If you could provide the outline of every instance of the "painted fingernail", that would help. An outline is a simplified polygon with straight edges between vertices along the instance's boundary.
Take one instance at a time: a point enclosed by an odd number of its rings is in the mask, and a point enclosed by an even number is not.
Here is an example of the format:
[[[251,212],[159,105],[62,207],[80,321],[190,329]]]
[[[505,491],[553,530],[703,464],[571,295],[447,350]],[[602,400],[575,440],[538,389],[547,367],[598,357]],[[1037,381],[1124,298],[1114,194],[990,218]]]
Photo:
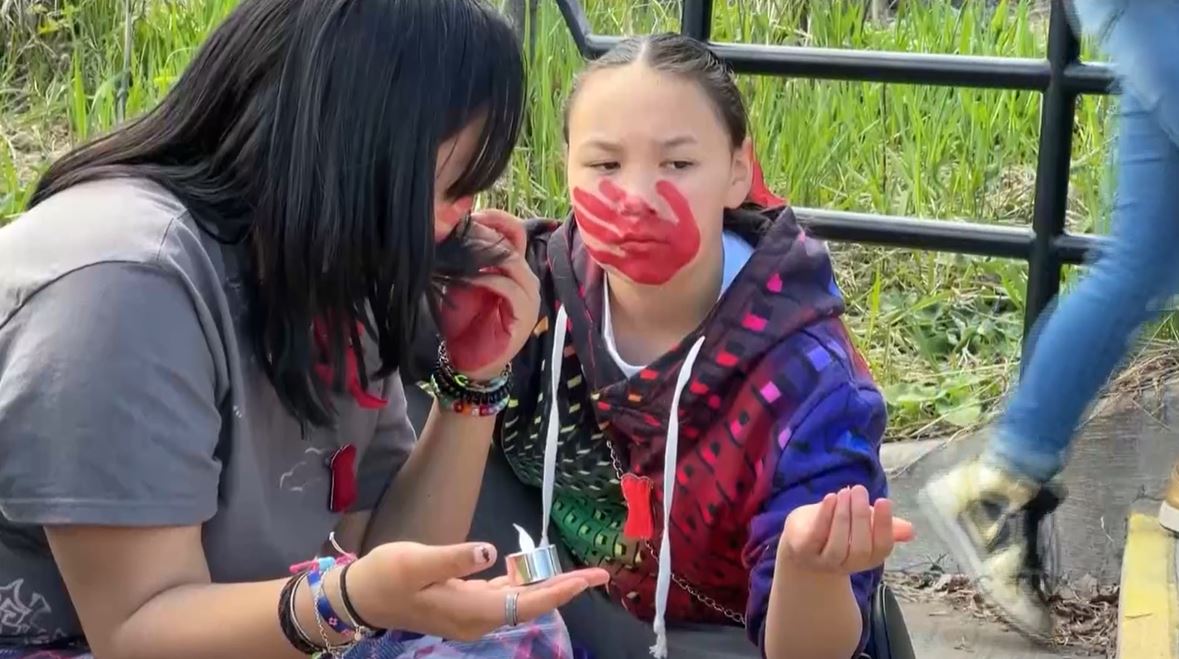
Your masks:
[[[493,550],[489,545],[477,545],[474,549],[475,563],[481,565],[491,563],[494,555]]]

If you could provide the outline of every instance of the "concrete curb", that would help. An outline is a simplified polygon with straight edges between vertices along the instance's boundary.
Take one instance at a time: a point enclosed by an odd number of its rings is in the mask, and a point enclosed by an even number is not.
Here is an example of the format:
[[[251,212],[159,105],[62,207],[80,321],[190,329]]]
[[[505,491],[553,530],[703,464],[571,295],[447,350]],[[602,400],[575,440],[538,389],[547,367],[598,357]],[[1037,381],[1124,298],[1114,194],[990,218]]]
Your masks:
[[[1176,539],[1158,524],[1155,505],[1142,502],[1132,510],[1127,527],[1127,536],[1123,558],[1118,627],[1118,659],[1179,659],[1179,565],[1176,553]]]
[[[911,440],[900,442],[887,442],[882,445],[880,455],[882,465],[888,477],[892,478],[901,474],[919,462],[934,451],[946,445],[951,440],[941,439],[930,439],[928,440]]]

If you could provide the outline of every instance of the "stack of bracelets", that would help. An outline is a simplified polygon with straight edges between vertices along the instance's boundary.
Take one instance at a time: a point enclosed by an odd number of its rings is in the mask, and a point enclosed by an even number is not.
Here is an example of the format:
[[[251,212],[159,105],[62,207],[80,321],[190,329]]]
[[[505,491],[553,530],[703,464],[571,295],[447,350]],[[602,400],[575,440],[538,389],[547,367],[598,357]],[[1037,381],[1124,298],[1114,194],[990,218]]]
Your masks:
[[[318,658],[327,656],[340,659],[359,642],[386,632],[368,623],[358,614],[349,597],[347,586],[347,572],[357,557],[339,548],[332,536],[331,541],[341,553],[340,557],[321,557],[291,567],[292,577],[284,587],[279,598],[278,615],[281,630],[290,644],[301,653]],[[297,617],[295,605],[295,594],[302,581],[308,582],[314,605],[316,629],[313,634],[319,638],[319,642],[313,640],[313,635],[303,628]],[[337,568],[341,570],[339,581],[339,595],[343,605],[343,617],[336,611],[325,590],[324,579],[330,571]],[[349,640],[339,644],[331,644],[328,634],[329,629]]]
[[[366,622],[357,612],[348,595],[346,574],[357,557],[341,549],[331,537],[332,543],[341,556],[319,558],[291,567],[292,577],[281,591],[278,613],[281,630],[290,644],[301,653],[318,658],[328,656],[338,659],[346,654],[360,641],[380,635],[387,631]],[[510,363],[500,375],[487,381],[476,381],[456,371],[450,360],[444,344],[440,344],[437,366],[430,377],[429,388],[441,406],[459,414],[482,417],[497,415],[507,407],[510,394],[508,385],[511,373]],[[298,587],[305,580],[309,586],[314,604],[316,628],[311,635],[303,627],[296,616],[295,595]],[[343,615],[336,611],[324,588],[324,578],[332,569],[340,569],[339,595],[343,605]],[[331,644],[328,629],[347,639],[341,644]],[[402,632],[398,635],[404,640],[418,635]],[[312,640],[317,635],[319,642]]]
[[[444,343],[439,346],[438,363],[430,377],[429,389],[441,406],[456,413],[481,417],[497,415],[507,407],[510,394],[508,384],[511,373],[510,363],[499,376],[486,381],[476,381],[456,371],[452,365]]]

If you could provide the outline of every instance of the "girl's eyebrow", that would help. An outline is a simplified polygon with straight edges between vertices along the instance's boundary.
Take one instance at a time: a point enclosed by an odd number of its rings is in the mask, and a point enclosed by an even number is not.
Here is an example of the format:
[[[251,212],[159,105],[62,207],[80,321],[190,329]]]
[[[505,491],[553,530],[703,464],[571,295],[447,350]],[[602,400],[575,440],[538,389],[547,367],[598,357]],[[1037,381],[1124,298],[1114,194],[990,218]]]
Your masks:
[[[595,148],[606,151],[618,151],[622,148],[620,143],[603,138],[590,138],[580,144],[584,148]]]
[[[695,144],[697,141],[692,135],[680,135],[661,141],[660,144],[663,148],[668,149],[676,147]]]
[[[582,148],[595,148],[610,152],[619,151],[622,149],[621,143],[603,138],[590,138],[581,143]],[[698,140],[693,136],[684,134],[661,140],[658,143],[661,148],[666,149],[696,144]]]

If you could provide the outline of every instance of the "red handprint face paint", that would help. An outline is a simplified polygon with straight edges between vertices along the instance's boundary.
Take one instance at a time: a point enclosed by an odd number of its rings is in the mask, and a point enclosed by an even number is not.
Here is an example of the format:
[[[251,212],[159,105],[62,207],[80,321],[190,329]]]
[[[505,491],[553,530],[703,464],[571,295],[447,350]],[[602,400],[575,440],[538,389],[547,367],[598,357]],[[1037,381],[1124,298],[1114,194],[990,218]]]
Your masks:
[[[641,197],[626,192],[607,179],[600,183],[598,196],[579,187],[573,190],[574,213],[579,229],[593,240],[585,245],[591,255],[600,265],[611,267],[638,284],[659,285],[667,282],[694,259],[699,252],[701,240],[699,229],[686,197],[671,183],[662,179],[656,183],[655,190],[670,212],[670,216],[662,213]]]

